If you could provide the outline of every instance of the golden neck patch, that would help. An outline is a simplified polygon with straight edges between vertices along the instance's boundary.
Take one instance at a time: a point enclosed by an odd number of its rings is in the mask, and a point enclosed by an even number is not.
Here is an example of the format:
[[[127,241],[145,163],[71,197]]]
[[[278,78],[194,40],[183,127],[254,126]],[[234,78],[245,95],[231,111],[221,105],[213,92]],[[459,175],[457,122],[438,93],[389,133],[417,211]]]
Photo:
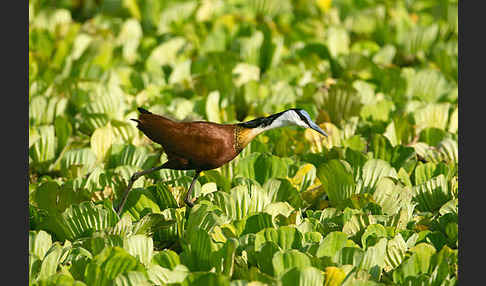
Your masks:
[[[251,141],[255,137],[263,131],[261,128],[247,128],[237,125],[235,129],[235,144],[234,146],[237,153],[241,152]]]

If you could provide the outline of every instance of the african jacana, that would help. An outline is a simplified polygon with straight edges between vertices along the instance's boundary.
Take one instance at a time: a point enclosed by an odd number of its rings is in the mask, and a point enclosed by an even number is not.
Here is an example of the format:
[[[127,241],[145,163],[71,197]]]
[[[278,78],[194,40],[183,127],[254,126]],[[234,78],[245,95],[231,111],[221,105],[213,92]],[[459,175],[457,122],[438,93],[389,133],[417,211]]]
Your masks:
[[[250,121],[234,124],[221,124],[210,122],[197,121],[191,122],[177,122],[162,116],[154,114],[142,108],[137,108],[140,113],[139,119],[131,119],[138,123],[137,128],[143,132],[148,138],[162,146],[169,160],[160,166],[134,173],[130,180],[117,214],[120,214],[126,201],[128,193],[134,183],[138,178],[151,172],[165,168],[179,170],[195,170],[195,174],[184,200],[188,206],[192,208],[194,200],[190,200],[193,186],[201,171],[213,169],[220,167],[233,159],[248,145],[251,140],[261,133],[268,130],[289,125],[294,125],[315,130],[325,136],[328,136],[317,124],[312,121],[308,113],[302,109],[290,109],[265,117],[261,117]]]

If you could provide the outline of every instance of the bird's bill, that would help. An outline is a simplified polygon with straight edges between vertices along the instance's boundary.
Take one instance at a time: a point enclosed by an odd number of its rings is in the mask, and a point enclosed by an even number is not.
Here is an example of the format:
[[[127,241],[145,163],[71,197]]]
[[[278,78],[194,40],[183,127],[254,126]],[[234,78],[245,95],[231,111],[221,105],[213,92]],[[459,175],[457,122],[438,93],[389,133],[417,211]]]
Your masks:
[[[325,131],[321,129],[318,125],[313,122],[310,122],[310,128],[312,128],[314,130],[327,137],[328,135]]]

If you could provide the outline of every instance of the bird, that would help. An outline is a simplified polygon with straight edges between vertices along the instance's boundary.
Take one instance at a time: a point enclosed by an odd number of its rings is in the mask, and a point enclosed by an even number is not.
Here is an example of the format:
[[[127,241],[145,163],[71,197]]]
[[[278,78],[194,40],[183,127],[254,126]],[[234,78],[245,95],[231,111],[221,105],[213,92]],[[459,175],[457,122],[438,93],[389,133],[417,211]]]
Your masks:
[[[130,179],[118,210],[119,215],[122,211],[129,192],[137,179],[152,172],[162,169],[185,170],[195,170],[195,174],[184,199],[185,204],[191,209],[194,205],[195,198],[191,199],[194,184],[202,171],[214,169],[220,167],[234,159],[255,137],[263,132],[276,128],[293,125],[305,128],[310,128],[327,137],[327,133],[318,126],[304,109],[292,108],[264,117],[260,117],[249,121],[232,124],[222,124],[204,121],[181,122],[175,121],[164,116],[155,114],[139,106],[139,119],[130,119],[137,122],[137,128],[150,139],[162,146],[168,160],[162,165],[134,173]]]

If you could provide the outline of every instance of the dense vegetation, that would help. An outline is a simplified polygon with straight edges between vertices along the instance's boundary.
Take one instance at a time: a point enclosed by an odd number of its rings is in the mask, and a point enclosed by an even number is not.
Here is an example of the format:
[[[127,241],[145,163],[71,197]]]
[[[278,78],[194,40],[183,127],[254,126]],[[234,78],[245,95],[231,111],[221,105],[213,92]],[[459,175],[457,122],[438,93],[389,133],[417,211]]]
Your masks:
[[[29,279],[31,285],[368,285],[457,285],[458,247],[458,134],[458,34],[457,1],[407,0],[211,0],[167,1],[147,0],[57,1],[29,0]],[[202,172],[194,191],[199,198],[193,210],[185,207],[183,197],[195,172],[162,170],[137,180],[120,218],[114,211],[132,173],[163,163],[167,158],[160,146],[147,139],[129,118],[136,118],[139,106],[178,120],[205,120],[228,123],[248,120],[295,107],[304,108],[330,136],[326,139],[313,131],[295,127],[275,129],[258,136],[234,161],[216,170]]]

